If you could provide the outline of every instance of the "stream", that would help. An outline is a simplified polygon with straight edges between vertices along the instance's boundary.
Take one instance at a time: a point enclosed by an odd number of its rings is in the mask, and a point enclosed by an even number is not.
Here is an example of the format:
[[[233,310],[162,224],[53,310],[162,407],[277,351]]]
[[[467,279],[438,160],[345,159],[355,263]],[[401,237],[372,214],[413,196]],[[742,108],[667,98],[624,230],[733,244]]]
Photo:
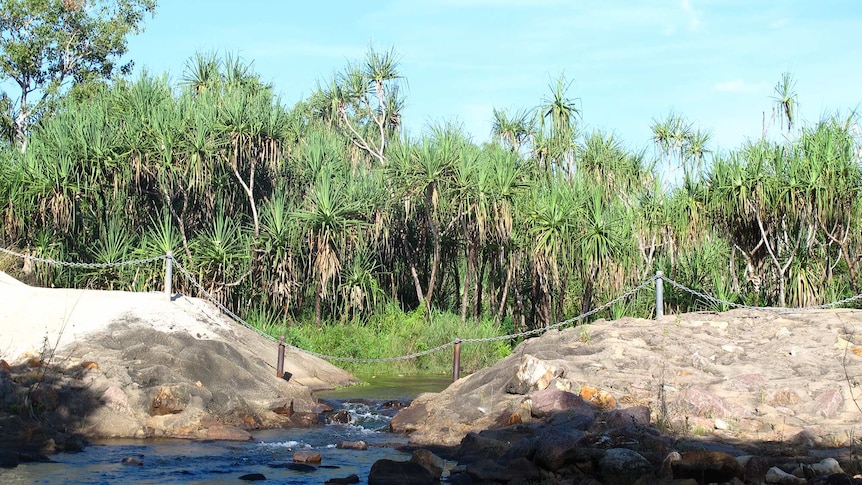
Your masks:
[[[407,443],[407,437],[387,432],[388,424],[395,411],[383,405],[389,400],[411,400],[421,392],[435,392],[444,389],[451,381],[451,377],[429,376],[361,378],[369,384],[315,394],[317,398],[331,405],[335,411],[346,409],[352,418],[348,424],[331,424],[309,429],[269,430],[254,432],[252,442],[195,441],[179,440],[94,440],[82,453],[64,453],[52,455],[50,463],[23,463],[12,469],[0,469],[0,484],[109,484],[118,483],[167,484],[174,483],[193,484],[248,483],[239,479],[242,475],[257,473],[264,475],[269,483],[300,484],[320,484],[330,479],[357,475],[361,483],[365,483],[372,464],[379,459],[407,460],[410,456],[393,447]],[[298,451],[314,451],[322,456],[321,464],[310,467],[298,467],[293,464],[293,454]],[[364,440],[370,447],[363,451],[335,448],[339,442]],[[122,464],[124,458],[135,458],[143,463],[139,466]]]

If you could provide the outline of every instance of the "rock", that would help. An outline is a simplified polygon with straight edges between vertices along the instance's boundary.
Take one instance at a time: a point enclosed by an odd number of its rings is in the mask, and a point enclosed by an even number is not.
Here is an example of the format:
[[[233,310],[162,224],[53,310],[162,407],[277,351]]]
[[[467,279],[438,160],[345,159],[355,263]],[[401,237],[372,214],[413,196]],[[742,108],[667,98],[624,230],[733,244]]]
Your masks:
[[[16,451],[8,450],[4,450],[0,449],[0,468],[14,468],[19,465],[20,461],[19,453]]]
[[[832,458],[825,458],[819,462],[811,465],[811,469],[818,475],[842,474],[845,473],[836,459]]]
[[[506,386],[506,392],[512,394],[526,395],[532,391],[546,389],[553,379],[562,375],[562,372],[555,367],[531,355],[524,355],[516,373],[512,380]]]
[[[363,450],[368,450],[368,445],[365,441],[359,440],[357,441],[342,441],[337,444],[336,448],[342,449]]]
[[[155,416],[160,416],[170,414],[177,414],[183,411],[187,403],[188,397],[177,391],[174,386],[160,386],[155,389],[151,402],[150,411],[150,415]]]
[[[241,480],[248,481],[263,481],[267,479],[266,476],[260,473],[250,473],[237,477]]]
[[[668,453],[662,462],[656,474],[658,478],[667,481],[673,479],[673,465],[681,461],[682,459],[681,454],[676,451]]]
[[[330,405],[324,402],[316,402],[311,406],[310,413],[321,414],[330,413],[334,410]]]
[[[416,431],[420,426],[424,425],[429,415],[426,405],[421,403],[419,404],[412,404],[398,412],[390,421],[390,427],[391,431],[401,433],[410,433]]]
[[[406,461],[397,461],[386,459],[377,460],[372,466],[368,478],[368,485],[402,485],[406,484],[417,485],[435,485],[439,484],[439,480],[432,475],[426,468],[417,463]]]
[[[540,469],[532,462],[524,458],[519,458],[511,461],[503,463],[489,459],[481,460],[466,467],[466,472],[474,481],[474,483],[529,483],[538,481],[542,476]]]
[[[523,423],[521,415],[519,412],[505,411],[507,412],[502,413],[495,419],[494,424],[495,427],[505,427]]]
[[[574,393],[553,389],[548,389],[535,392],[530,395],[531,405],[531,416],[538,418],[543,418],[548,416],[553,413],[564,413],[569,416],[573,416],[577,415],[584,416],[594,419],[596,412],[594,406],[588,403],[582,398],[573,394]]]
[[[286,401],[281,401],[271,408],[272,411],[279,415],[288,417],[292,416],[295,412],[294,408],[294,404],[292,400],[288,400]]]
[[[224,441],[249,441],[253,439],[250,433],[240,428],[233,426],[219,425],[215,425],[206,429],[205,435],[206,439]]]
[[[740,417],[749,414],[738,406],[730,405],[723,399],[713,393],[698,385],[694,385],[680,393],[680,401],[692,409],[697,416],[706,417]]]
[[[609,411],[616,408],[617,403],[615,398],[610,394],[593,387],[587,386],[583,386],[580,390],[579,395],[581,398],[592,403],[601,411]]]
[[[352,474],[348,476],[343,478],[332,478],[323,483],[326,485],[348,485],[353,484],[361,482],[359,478],[356,474]]]
[[[585,433],[579,430],[564,431],[562,430],[552,429],[540,434],[537,441],[533,461],[539,466],[544,469],[552,471],[556,471],[565,466],[569,463],[571,456],[582,443]]]
[[[754,373],[752,374],[743,374],[731,378],[727,384],[728,389],[738,391],[743,391],[754,392],[763,390],[766,386],[767,382],[765,377],[762,374]]]
[[[817,414],[828,419],[838,414],[842,409],[844,402],[843,396],[840,388],[830,388],[818,395],[815,400],[815,407]]]
[[[599,461],[599,466],[603,479],[603,484],[614,485],[632,485],[642,477],[652,473],[652,467],[648,461],[640,454],[632,450],[624,448],[613,448],[606,451],[604,455]]]
[[[112,410],[119,412],[131,412],[131,408],[129,402],[128,397],[124,391],[118,386],[109,386],[100,397],[99,401]]]
[[[784,485],[804,485],[808,482],[805,478],[796,476],[786,472],[777,467],[772,467],[767,472],[764,478],[765,483]]]
[[[138,457],[124,457],[121,461],[122,465],[135,466],[143,466],[143,461]]]
[[[744,476],[748,482],[759,483],[763,483],[768,470],[772,467],[772,460],[766,458],[758,455],[746,456],[737,457],[737,461],[743,466]]]
[[[439,480],[442,475],[445,467],[444,460],[427,449],[418,449],[412,453],[410,460],[412,462],[420,464],[430,472],[432,476]]]
[[[853,485],[858,482],[857,477],[852,478],[845,474],[841,473],[835,473],[822,477],[818,477],[809,481],[808,485]]]
[[[312,463],[317,464],[321,463],[322,459],[320,453],[312,451],[298,451],[294,453],[293,460],[296,463]]]
[[[650,424],[651,414],[649,407],[645,406],[636,406],[632,407],[612,410],[607,414],[605,420],[607,429],[611,429],[632,425],[648,426]]]
[[[718,451],[692,451],[681,453],[680,459],[671,464],[674,479],[694,479],[701,483],[719,483],[728,482],[735,478],[741,480],[745,477],[743,467],[735,457],[727,453]]]
[[[501,457],[508,449],[510,445],[503,441],[486,437],[476,433],[468,433],[461,441],[457,454],[459,464],[467,464],[479,461],[485,459],[495,460]]]
[[[775,407],[785,407],[794,405],[799,402],[799,395],[794,390],[787,388],[782,388],[774,391],[767,400],[767,403]]]
[[[328,421],[330,423],[348,424],[352,420],[349,412],[345,410],[341,410],[329,416]]]

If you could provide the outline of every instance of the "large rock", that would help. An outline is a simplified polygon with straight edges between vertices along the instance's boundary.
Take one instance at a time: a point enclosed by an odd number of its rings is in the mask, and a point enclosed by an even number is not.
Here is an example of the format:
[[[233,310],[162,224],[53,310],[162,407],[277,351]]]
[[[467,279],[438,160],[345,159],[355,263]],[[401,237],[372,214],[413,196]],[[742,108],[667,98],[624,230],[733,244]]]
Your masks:
[[[563,409],[579,395],[592,403],[599,422],[605,421],[605,411],[635,407],[639,411],[607,415],[607,427],[655,425],[690,435],[740,439],[747,442],[782,441],[805,430],[813,435],[804,446],[849,445],[853,441],[848,431],[857,425],[859,413],[846,389],[862,371],[862,310],[844,309],[776,313],[741,309],[718,313],[706,312],[664,316],[660,321],[625,317],[614,321],[599,320],[589,324],[589,339],[585,339],[583,327],[555,329],[521,343],[511,354],[494,365],[463,378],[440,393],[421,395],[402,413],[415,419],[394,418],[394,422],[410,422],[400,429],[410,432],[412,443],[456,445],[468,433],[501,426],[551,419],[583,428],[590,416],[574,418],[575,411],[545,411],[536,394],[552,376],[556,375],[542,391],[563,398],[553,405]]]
[[[285,357],[285,379],[275,375],[278,345],[257,332],[227,318],[208,302],[179,295],[170,300],[158,293],[33,288],[25,285],[2,283],[0,287],[0,348],[4,364],[0,368],[0,399],[7,409],[28,400],[38,406],[44,439],[49,439],[49,429],[75,429],[89,437],[179,437],[197,439],[248,439],[248,430],[314,424],[318,421],[310,412],[315,401],[311,392],[357,382],[351,375],[316,357],[288,347]],[[29,375],[38,373],[42,383],[37,390],[28,388]],[[10,439],[6,430],[0,428],[0,443]]]
[[[536,390],[542,390],[548,387],[552,380],[562,376],[562,372],[554,366],[531,355],[524,355],[516,373],[512,380],[506,385],[506,392],[513,394],[520,394],[524,395]]]
[[[614,448],[606,451],[604,455],[599,461],[599,466],[604,479],[603,483],[610,485],[629,485],[633,484],[646,475],[652,473],[652,467],[648,461],[640,454],[632,450],[624,448]]]
[[[546,389],[534,393],[530,395],[532,416],[539,418],[547,417],[553,414],[561,413],[568,416],[581,415],[589,417],[590,419],[594,418],[597,410],[593,406],[582,398],[570,392],[553,389]]]
[[[407,461],[397,461],[386,459],[382,459],[377,461],[373,464],[368,477],[368,485],[402,485],[406,484],[417,485],[428,485],[439,484],[439,479],[434,477],[427,469],[418,463]]]

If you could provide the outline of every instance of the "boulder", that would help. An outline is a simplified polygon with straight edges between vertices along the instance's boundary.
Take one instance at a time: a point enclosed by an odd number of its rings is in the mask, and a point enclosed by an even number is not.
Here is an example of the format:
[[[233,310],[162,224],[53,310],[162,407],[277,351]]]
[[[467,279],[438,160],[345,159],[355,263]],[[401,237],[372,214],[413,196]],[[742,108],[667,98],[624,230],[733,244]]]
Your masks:
[[[594,419],[596,412],[595,407],[580,397],[570,392],[562,391],[555,389],[546,389],[544,390],[535,392],[530,395],[531,407],[531,416],[538,418],[543,418],[552,414],[563,413],[568,416],[585,416],[590,419]]]
[[[599,461],[599,465],[603,479],[603,483],[609,485],[632,485],[641,478],[653,472],[652,467],[647,459],[638,453],[632,450],[624,448],[613,448],[606,451],[604,455]]]
[[[427,469],[420,464],[408,461],[397,461],[386,459],[377,460],[372,466],[368,478],[368,485],[402,485],[406,484],[417,485],[435,485],[439,484],[439,479],[435,478]]]
[[[537,390],[542,390],[548,387],[552,380],[563,375],[563,372],[554,366],[531,355],[524,355],[515,375],[506,387],[506,393],[525,395]]]
[[[441,477],[445,468],[445,464],[444,460],[429,450],[425,449],[418,449],[412,453],[410,461],[421,465],[429,471],[431,475],[438,479]]]

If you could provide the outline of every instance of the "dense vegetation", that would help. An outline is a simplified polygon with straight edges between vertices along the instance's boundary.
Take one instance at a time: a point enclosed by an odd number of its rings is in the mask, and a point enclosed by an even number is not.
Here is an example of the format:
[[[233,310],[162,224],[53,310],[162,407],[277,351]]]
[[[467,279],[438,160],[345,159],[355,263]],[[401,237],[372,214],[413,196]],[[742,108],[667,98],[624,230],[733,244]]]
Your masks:
[[[293,343],[342,354],[377,357],[421,351],[460,336],[486,336],[541,327],[586,312],[632,288],[659,271],[682,284],[732,302],[761,305],[802,306],[833,301],[860,293],[861,218],[858,191],[862,182],[855,114],[831,116],[811,125],[796,120],[792,77],[786,75],[776,87],[773,121],[741,147],[728,153],[710,153],[708,136],[674,113],[654,124],[655,154],[631,151],[612,134],[582,131],[579,110],[561,77],[533,110],[494,110],[493,142],[478,146],[456,124],[433,124],[417,139],[401,134],[401,75],[394,51],[370,51],[367,57],[320,84],[311,96],[293,107],[284,105],[246,62],[236,57],[199,54],[189,60],[179,85],[149,74],[76,88],[30,128],[25,150],[10,136],[0,152],[0,245],[40,256],[69,261],[109,262],[163,255],[169,250],[219,301],[274,334],[287,333]],[[6,259],[6,267],[42,285],[158,291],[163,283],[161,265],[72,271]],[[618,303],[597,316],[651,316],[654,296],[647,290]],[[665,311],[700,310],[716,306],[668,287]],[[495,344],[476,352],[472,366],[507,351]],[[180,292],[196,293],[184,279],[177,280]]]

